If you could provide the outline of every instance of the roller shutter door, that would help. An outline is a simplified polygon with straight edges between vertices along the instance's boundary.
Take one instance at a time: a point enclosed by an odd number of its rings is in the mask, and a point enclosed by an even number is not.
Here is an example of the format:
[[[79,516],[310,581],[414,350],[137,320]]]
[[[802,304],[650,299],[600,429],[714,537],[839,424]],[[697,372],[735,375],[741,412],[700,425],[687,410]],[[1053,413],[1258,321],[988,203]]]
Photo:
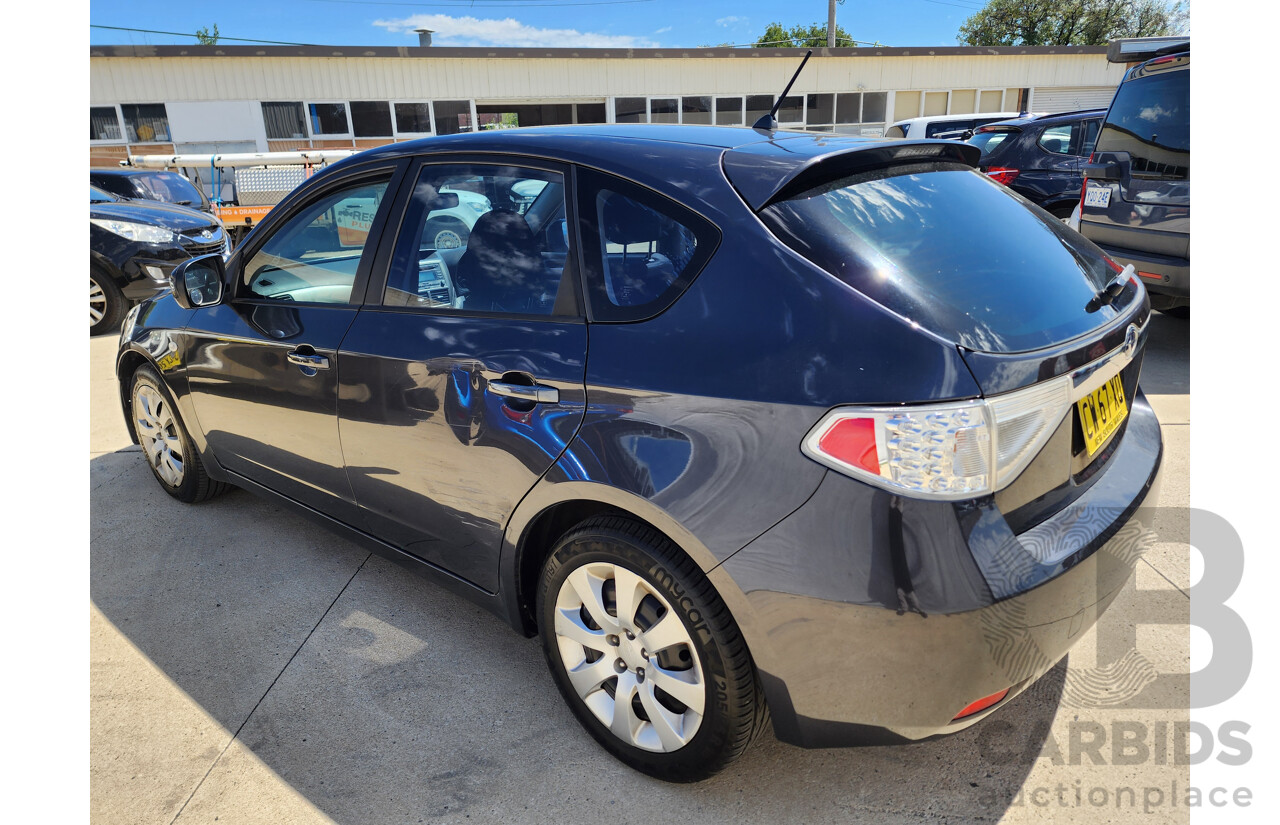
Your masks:
[[[1030,111],[1054,113],[1096,108],[1107,108],[1116,91],[1115,87],[1052,87],[1033,89]]]

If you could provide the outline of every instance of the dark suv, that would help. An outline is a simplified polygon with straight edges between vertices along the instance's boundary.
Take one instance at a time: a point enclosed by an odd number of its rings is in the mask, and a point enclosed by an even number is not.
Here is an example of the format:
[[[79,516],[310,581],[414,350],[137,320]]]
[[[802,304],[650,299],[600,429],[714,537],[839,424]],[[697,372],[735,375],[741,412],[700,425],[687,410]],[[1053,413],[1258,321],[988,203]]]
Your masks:
[[[995,180],[1007,186],[1061,219],[1068,218],[1078,203],[1083,179],[1079,166],[1092,152],[1105,112],[1102,108],[1002,121],[979,127],[968,142],[980,148],[979,169]]]
[[[1122,264],[1133,264],[1149,291],[1153,308],[1184,315],[1189,311],[1189,198],[1190,184],[1189,107],[1190,65],[1189,41],[1159,51],[1177,50],[1150,58],[1128,71],[1109,109],[1090,162],[1083,167],[1087,181],[1081,196],[1080,232]]]

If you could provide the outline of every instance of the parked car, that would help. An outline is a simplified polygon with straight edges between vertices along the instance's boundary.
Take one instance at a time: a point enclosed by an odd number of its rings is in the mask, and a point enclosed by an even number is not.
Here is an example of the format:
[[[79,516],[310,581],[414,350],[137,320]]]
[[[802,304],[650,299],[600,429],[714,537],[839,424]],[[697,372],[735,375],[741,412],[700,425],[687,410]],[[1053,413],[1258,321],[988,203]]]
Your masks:
[[[1154,308],[1184,316],[1189,313],[1190,69],[1189,41],[1153,48],[1148,54],[1130,50],[1116,59],[1146,60],[1127,72],[1107,112],[1092,158],[1082,167],[1087,181],[1082,191],[1079,231],[1121,264],[1133,264],[1150,293]]]
[[[91,334],[98,334],[115,328],[131,304],[169,289],[169,275],[178,264],[191,258],[212,253],[226,254],[226,240],[221,224],[207,214],[188,208],[154,202],[125,200],[90,185],[90,298]]]
[[[123,325],[116,373],[126,422],[162,489],[183,502],[204,501],[234,484],[285,504],[491,610],[525,635],[539,635],[553,681],[588,734],[627,765],[670,781],[699,780],[725,767],[772,721],[779,740],[807,747],[911,741],[963,729],[996,712],[1048,670],[1104,611],[1132,570],[1141,504],[1154,501],[1161,458],[1160,428],[1137,383],[1149,326],[1145,289],[1086,240],[975,170],[979,151],[968,144],[686,126],[599,125],[489,131],[424,139],[370,150],[318,173],[281,203],[229,258],[199,257],[174,272],[175,291],[134,309]],[[439,249],[424,229],[430,214],[455,203],[461,180],[499,205],[513,192],[532,201],[479,216],[464,248]],[[337,215],[350,203],[373,204],[364,236],[337,233]]]
[[[155,201],[189,207],[212,214],[213,208],[209,200],[202,191],[181,174],[175,172],[118,167],[106,169],[90,169],[90,185],[126,199]]]
[[[1083,180],[1079,165],[1092,153],[1105,110],[1080,111],[994,122],[977,128],[968,142],[980,148],[979,170],[1061,219],[1066,220],[1078,203]]]
[[[1026,116],[1027,113],[1011,112],[964,115],[942,115],[919,117],[900,120],[885,128],[884,137],[894,139],[909,138],[930,138],[960,140],[967,140],[974,129],[988,123]]]

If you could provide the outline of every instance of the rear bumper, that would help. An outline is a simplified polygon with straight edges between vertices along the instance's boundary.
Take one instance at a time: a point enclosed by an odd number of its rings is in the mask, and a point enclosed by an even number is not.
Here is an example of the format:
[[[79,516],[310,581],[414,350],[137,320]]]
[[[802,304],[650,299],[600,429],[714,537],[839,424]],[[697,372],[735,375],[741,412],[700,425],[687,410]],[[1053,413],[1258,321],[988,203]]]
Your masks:
[[[1190,263],[1188,259],[1165,256],[1102,244],[1097,245],[1121,265],[1133,264],[1148,291],[1155,294],[1174,296],[1180,298],[1189,298]]]
[[[952,506],[951,518],[904,506],[901,517],[906,550],[902,558],[861,563],[854,524],[869,515],[846,496],[855,482],[832,472],[806,505],[722,565],[742,588],[753,615],[744,624],[780,740],[805,747],[901,743],[959,731],[994,713],[1056,664],[1106,610],[1127,581],[1147,540],[1151,509],[1158,497],[1161,445],[1159,424],[1142,396],[1134,399],[1127,434],[1102,476],[1074,504],[1019,536],[993,537],[993,524],[1004,524],[989,501]],[[1008,696],[988,709],[954,720],[969,703],[1009,688]],[[1055,548],[1071,548],[1052,568],[1033,562]],[[818,520],[836,527],[823,535],[804,523],[816,506]],[[816,545],[842,535],[847,543],[836,551]],[[892,593],[898,610],[876,596],[876,591]],[[972,601],[986,602],[970,609],[952,609]],[[995,601],[991,593],[1013,593]]]

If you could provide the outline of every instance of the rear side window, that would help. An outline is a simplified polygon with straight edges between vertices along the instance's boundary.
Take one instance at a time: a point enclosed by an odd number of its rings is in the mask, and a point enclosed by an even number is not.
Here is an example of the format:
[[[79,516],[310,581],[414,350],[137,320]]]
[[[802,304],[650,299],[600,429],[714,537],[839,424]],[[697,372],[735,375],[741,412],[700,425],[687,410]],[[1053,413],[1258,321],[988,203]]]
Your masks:
[[[1121,83],[1097,142],[1097,151],[1130,153],[1131,161],[1130,175],[1145,178],[1172,179],[1189,179],[1189,69],[1146,75]]]
[[[909,123],[901,126],[895,125],[886,130],[885,135],[886,138],[900,139],[905,137],[910,127]]]
[[[926,126],[925,138],[934,138],[946,134],[965,131],[974,127],[974,121],[971,119],[959,120],[938,121],[930,123]]]
[[[888,308],[965,347],[986,352],[1014,352],[1038,349],[1085,333],[1113,318],[1118,307],[1105,307],[1091,314],[1084,308],[1114,274],[1096,248],[1054,219],[1029,209],[1007,189],[969,167],[952,163],[929,163],[895,167],[839,179],[763,209],[760,217],[781,240],[823,269]]]
[[[1070,154],[1073,125],[1069,123],[1051,126],[1044,129],[1037,141],[1040,147],[1051,154],[1065,155]]]
[[[709,258],[720,237],[718,231],[703,217],[643,187],[597,172],[583,171],[580,198],[592,318],[599,321],[632,321],[651,317],[665,309],[678,297]]]
[[[1081,127],[1083,134],[1082,143],[1079,151],[1079,155],[1086,158],[1090,156],[1094,150],[1101,124],[1101,119],[1092,119],[1083,122]]]

